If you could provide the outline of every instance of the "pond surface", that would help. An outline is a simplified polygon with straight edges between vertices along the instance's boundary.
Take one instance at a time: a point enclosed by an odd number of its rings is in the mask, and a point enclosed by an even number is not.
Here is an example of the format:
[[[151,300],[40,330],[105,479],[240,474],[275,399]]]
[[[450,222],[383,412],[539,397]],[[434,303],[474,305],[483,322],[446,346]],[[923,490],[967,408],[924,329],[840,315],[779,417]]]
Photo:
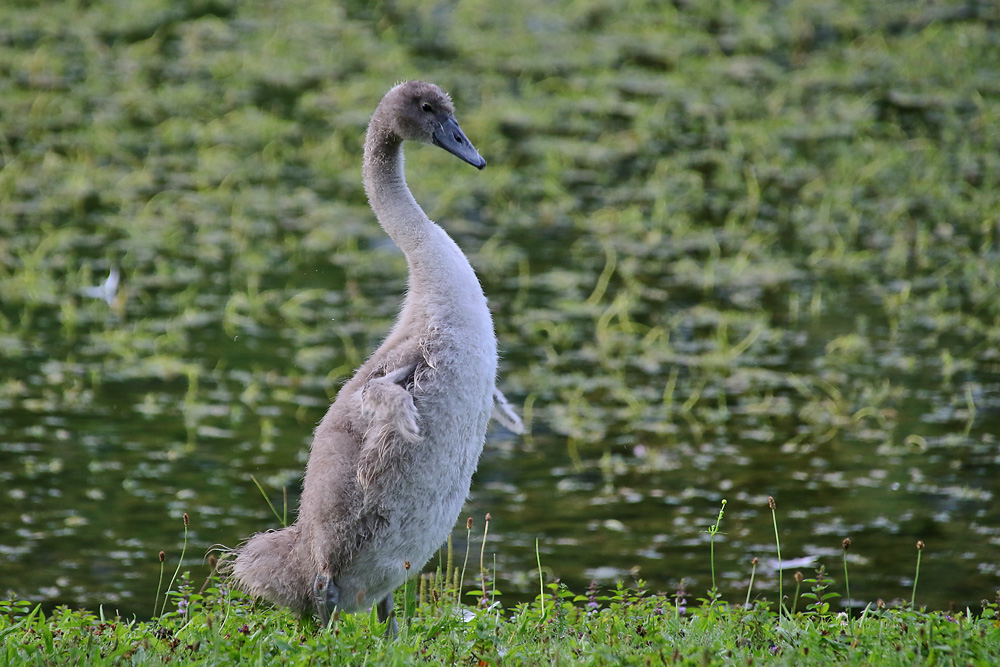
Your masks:
[[[184,567],[203,577],[205,552],[279,525],[252,476],[277,508],[295,508],[312,429],[341,385],[391,326],[405,282],[405,263],[367,211],[359,178],[362,135],[372,106],[396,79],[418,76],[439,81],[454,93],[461,124],[491,165],[479,174],[434,148],[409,148],[408,174],[416,196],[471,257],[493,307],[502,353],[500,385],[523,412],[531,434],[519,438],[493,425],[464,516],[473,517],[471,571],[478,572],[485,514],[491,514],[484,559],[508,605],[534,596],[542,572],[576,590],[620,581],[701,597],[712,586],[708,530],[727,501],[715,545],[715,576],[724,600],[743,602],[756,556],[753,598],[778,599],[773,496],[787,594],[798,569],[808,578],[823,564],[843,597],[843,538],[847,538],[852,606],[911,598],[919,539],[924,542],[916,601],[933,608],[976,606],[1000,587],[1000,75],[975,63],[997,62],[997,22],[903,4],[896,14],[866,14],[862,3],[779,10],[636,7],[627,12],[585,3],[543,10],[518,2],[501,16],[484,3],[440,5],[432,17],[416,2],[379,16],[364,5],[303,2],[256,10],[221,1],[184,14],[152,2],[145,12],[1,9],[0,24],[25,27],[0,33],[0,154],[0,589],[36,601],[151,615],[163,550],[172,573],[183,545],[182,513],[191,517]],[[115,268],[121,283],[108,301],[86,295]],[[444,42],[429,50],[430,24],[445,25]],[[464,555],[467,534],[460,520],[453,547]]]

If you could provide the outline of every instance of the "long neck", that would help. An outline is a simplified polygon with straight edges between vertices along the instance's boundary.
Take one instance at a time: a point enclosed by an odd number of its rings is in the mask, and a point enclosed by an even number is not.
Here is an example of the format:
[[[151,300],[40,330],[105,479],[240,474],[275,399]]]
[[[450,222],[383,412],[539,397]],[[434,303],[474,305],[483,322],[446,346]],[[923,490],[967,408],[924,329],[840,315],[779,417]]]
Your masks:
[[[402,142],[381,120],[377,112],[369,127],[366,141],[363,168],[363,183],[371,206],[380,224],[386,232],[408,257],[426,241],[427,229],[432,224],[412,195],[405,181]]]
[[[434,312],[443,313],[451,307],[461,310],[481,303],[485,309],[485,302],[480,285],[466,257],[444,230],[430,220],[415,200],[405,181],[402,141],[381,119],[377,110],[369,126],[366,140],[363,170],[363,182],[371,206],[380,224],[406,256],[409,268],[409,287],[408,302],[415,300],[426,303]]]

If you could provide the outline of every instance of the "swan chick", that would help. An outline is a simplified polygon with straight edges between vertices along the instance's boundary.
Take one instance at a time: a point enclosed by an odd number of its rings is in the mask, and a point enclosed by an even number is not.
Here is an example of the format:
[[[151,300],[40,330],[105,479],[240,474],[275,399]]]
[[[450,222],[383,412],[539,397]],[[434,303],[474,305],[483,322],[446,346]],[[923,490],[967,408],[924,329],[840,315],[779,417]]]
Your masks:
[[[236,552],[229,574],[236,585],[247,592],[303,614],[316,613],[324,624],[337,614],[376,608],[379,620],[387,623],[387,633],[394,636],[393,591],[428,561],[450,534],[468,494],[491,414],[514,432],[522,431],[520,419],[496,386],[497,348],[492,319],[480,284],[465,254],[440,226],[428,219],[406,185],[402,145],[407,141],[436,145],[480,170],[487,165],[456,121],[451,97],[435,84],[411,80],[393,87],[378,104],[367,129],[362,176],[369,203],[380,225],[405,254],[408,268],[407,290],[398,319],[385,340],[340,391],[314,433],[296,522],[284,529],[255,534]]]

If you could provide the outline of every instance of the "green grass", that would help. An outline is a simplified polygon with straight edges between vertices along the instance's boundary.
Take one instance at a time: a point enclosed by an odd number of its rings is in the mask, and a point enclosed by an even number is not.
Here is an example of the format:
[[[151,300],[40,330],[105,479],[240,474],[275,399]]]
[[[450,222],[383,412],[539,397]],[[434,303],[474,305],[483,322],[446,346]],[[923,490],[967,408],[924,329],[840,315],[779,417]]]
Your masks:
[[[840,596],[822,565],[810,580],[795,572],[796,592],[792,605],[777,605],[753,590],[752,574],[743,605],[722,601],[715,584],[692,606],[684,582],[674,593],[648,591],[641,579],[633,589],[621,585],[602,592],[594,581],[584,594],[576,594],[557,580],[546,583],[536,545],[540,590],[536,600],[505,608],[495,585],[490,590],[484,562],[489,516],[481,544],[479,585],[466,590],[465,575],[470,553],[468,542],[463,563],[456,563],[450,541],[437,570],[403,586],[397,596],[400,635],[388,641],[374,613],[343,615],[328,628],[257,602],[229,589],[214,556],[209,559],[211,572],[198,590],[186,571],[163,601],[163,611],[149,622],[108,616],[103,607],[97,612],[59,607],[46,614],[40,606],[12,597],[0,603],[0,657],[9,665],[85,664],[89,665],[232,664],[273,665],[345,664],[594,665],[722,665],[741,664],[796,665],[892,665],[931,664],[994,665],[1000,657],[1000,590],[993,601],[983,600],[977,611],[930,612],[901,603],[888,609],[881,599],[855,614],[832,611],[831,602]],[[798,609],[800,583],[809,584],[804,609]],[[847,539],[844,543],[844,586],[848,590]],[[914,596],[924,544],[918,544]],[[723,516],[721,509],[709,534],[718,535]],[[708,558],[714,563],[716,551],[712,542]]]
[[[922,664],[995,665],[1000,658],[1000,619],[996,600],[978,609],[950,613],[870,606],[852,618],[832,612],[821,600],[804,610],[781,614],[765,599],[741,606],[709,598],[692,607],[680,596],[621,587],[577,595],[559,583],[549,583],[536,601],[507,608],[488,598],[485,604],[456,604],[454,591],[441,586],[446,578],[439,575],[419,586],[425,597],[417,601],[412,586],[403,602],[399,639],[387,643],[374,615],[346,615],[328,632],[310,619],[305,620],[254,603],[221,587],[214,577],[203,592],[193,592],[190,586],[172,594],[170,612],[153,621],[139,621],[59,607],[47,615],[23,600],[0,601],[0,662],[13,665],[51,664],[119,665],[202,664],[208,665],[411,664],[526,665],[578,664],[583,665],[749,665],[901,665]]]

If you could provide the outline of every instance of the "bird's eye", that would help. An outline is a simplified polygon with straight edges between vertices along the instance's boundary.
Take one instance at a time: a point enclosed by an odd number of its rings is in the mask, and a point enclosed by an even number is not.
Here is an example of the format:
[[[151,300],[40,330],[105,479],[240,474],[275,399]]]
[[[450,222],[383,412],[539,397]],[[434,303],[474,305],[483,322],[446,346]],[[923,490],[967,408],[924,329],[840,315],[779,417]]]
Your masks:
[[[422,110],[429,113],[433,111],[433,107],[429,104],[428,103],[424,103],[423,105],[422,103]]]

